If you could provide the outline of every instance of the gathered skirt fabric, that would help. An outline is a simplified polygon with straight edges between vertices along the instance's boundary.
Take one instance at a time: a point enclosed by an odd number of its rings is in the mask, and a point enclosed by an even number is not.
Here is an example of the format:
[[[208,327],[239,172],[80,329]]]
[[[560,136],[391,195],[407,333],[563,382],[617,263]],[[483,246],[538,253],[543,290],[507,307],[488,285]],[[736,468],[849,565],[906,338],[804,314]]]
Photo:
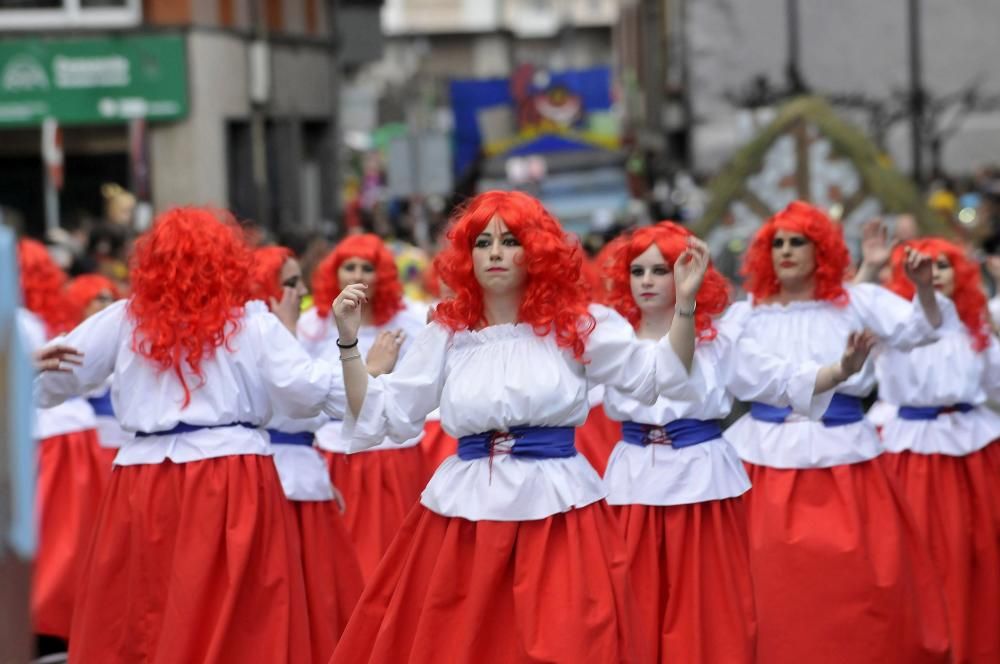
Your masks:
[[[891,475],[895,477],[914,515],[919,533],[930,552],[943,586],[952,640],[954,664],[984,664],[1000,662],[1000,539],[993,499],[1000,486],[1000,477],[990,463],[1000,449],[1000,442],[995,442],[986,448],[965,456],[903,452],[883,455],[882,459]]]
[[[438,515],[420,504],[414,507],[366,589],[330,664],[429,664],[448,663],[503,664],[606,662],[620,664],[650,662],[639,634],[624,548],[608,505],[600,502],[538,520],[517,522],[475,521]]]
[[[305,590],[293,509],[284,495],[271,456],[233,455],[180,464],[169,462],[115,467],[98,516],[95,534],[85,558],[70,638],[70,659],[74,664],[179,663],[221,664],[255,662],[298,664],[310,661],[310,639]]]
[[[782,469],[746,464],[753,487],[744,497],[748,515],[751,565],[759,627],[758,661],[770,664],[946,664],[950,661],[949,638],[941,585],[910,512],[879,458],[871,461],[823,468]]]
[[[603,477],[612,452],[616,445],[622,438],[622,430],[621,423],[610,419],[606,414],[602,405],[598,404],[590,409],[586,422],[576,430],[576,449],[583,454],[598,473]]]
[[[417,502],[425,485],[424,460],[418,445],[401,448],[349,454],[334,453],[321,450],[327,462],[333,484],[343,494],[345,505],[344,521],[352,540],[364,580],[369,579],[396,535],[405,517]]]
[[[755,660],[757,629],[748,547],[746,513],[740,497],[689,504],[668,506],[625,505],[612,508],[618,516],[627,549],[630,577],[639,610],[638,620],[642,642],[654,646],[659,664],[681,662],[688,664],[753,664]]]
[[[309,629],[313,655],[311,661],[315,664],[327,664],[363,590],[361,571],[352,544],[336,500],[323,501],[292,501],[297,535],[299,540],[309,619]]]
[[[38,448],[38,483],[37,487],[38,547],[31,583],[31,613],[33,628],[36,633],[54,636],[64,639],[69,638],[73,609],[83,558],[93,533],[101,500],[110,480],[112,466],[107,454],[99,444],[96,430],[92,429],[49,437],[40,441]]]

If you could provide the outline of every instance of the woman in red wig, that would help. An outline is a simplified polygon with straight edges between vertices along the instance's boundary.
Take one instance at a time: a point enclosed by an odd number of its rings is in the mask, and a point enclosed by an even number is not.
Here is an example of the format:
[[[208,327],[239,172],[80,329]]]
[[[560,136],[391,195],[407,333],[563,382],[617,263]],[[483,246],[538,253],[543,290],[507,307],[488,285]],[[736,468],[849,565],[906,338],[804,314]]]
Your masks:
[[[906,272],[917,288],[913,304],[876,285],[843,283],[850,259],[840,229],[820,210],[803,202],[794,202],[759,229],[746,255],[743,272],[753,302],[734,356],[729,385],[735,396],[751,403],[751,409],[724,433],[746,463],[753,488],[746,494],[752,571],[759,628],[758,659],[769,664],[914,663],[949,662],[948,632],[935,571],[900,495],[877,458],[883,450],[874,427],[865,419],[861,402],[875,384],[872,362],[850,377],[850,371],[838,371],[836,392],[820,382],[820,365],[837,360],[846,339],[864,330],[887,347],[905,350],[933,341],[948,303],[934,294],[929,257],[909,250]],[[788,408],[760,394],[763,361],[779,358],[806,368],[798,378],[815,387],[816,397]]]
[[[881,458],[896,477],[915,516],[920,533],[938,569],[947,606],[955,664],[982,664],[1000,662],[1000,519],[997,484],[1000,474],[1000,416],[985,405],[988,400],[1000,401],[1000,343],[992,336],[979,267],[956,245],[940,238],[915,239],[906,245],[932,257],[934,289],[954,303],[957,316],[946,320],[937,342],[905,352],[889,348],[878,356],[875,366],[881,400],[892,407],[892,416],[883,427],[883,443],[890,452]],[[890,289],[905,298],[912,298],[915,288],[905,274],[905,251],[901,245],[893,252]]]
[[[612,418],[623,423],[624,434],[607,463],[608,502],[619,514],[628,550],[631,579],[640,608],[638,620],[644,642],[656,645],[658,661],[698,664],[754,662],[757,629],[747,546],[746,516],[740,496],[751,486],[735,450],[722,439],[721,420],[729,414],[733,401],[726,388],[724,370],[740,326],[716,321],[729,302],[729,287],[724,278],[711,266],[695,300],[683,300],[673,273],[675,264],[693,238],[691,232],[674,223],[664,222],[638,230],[620,241],[605,270],[611,282],[609,302],[633,325],[640,339],[658,340],[669,334],[676,322],[693,316],[697,342],[690,381],[650,405],[610,387],[604,394],[604,407]],[[782,389],[781,380],[773,380],[771,392]]]
[[[611,384],[648,402],[669,385],[684,380],[693,348],[679,339],[640,344],[628,323],[610,309],[592,305],[581,275],[581,251],[537,200],[518,192],[488,192],[473,198],[454,220],[447,247],[435,261],[441,277],[456,293],[436,307],[434,318],[393,373],[370,379],[356,346],[369,289],[362,284],[347,287],[337,298],[334,308],[350,410],[344,432],[366,445],[411,438],[422,430],[425,416],[440,405],[442,427],[459,441],[458,454],[442,462],[369,583],[332,660],[333,664],[463,662],[497,663],[560,662],[647,662],[646,644],[639,638],[624,554],[599,476],[574,447],[574,429],[586,419],[588,382]],[[696,291],[709,261],[693,246],[676,269],[684,293]]]
[[[300,418],[343,415],[344,391],[337,373],[325,362],[311,360],[274,315],[248,306],[251,258],[237,225],[222,214],[199,208],[177,208],[163,214],[137,244],[132,264],[132,295],[89,318],[67,336],[64,344],[82,352],[82,365],[64,373],[44,373],[36,379],[35,392],[41,406],[52,406],[69,397],[96,389],[111,377],[111,398],[121,425],[136,436],[121,447],[83,564],[70,639],[70,659],[75,662],[309,662],[311,655],[305,592],[293,512],[281,489],[264,426],[276,411]]]
[[[304,313],[298,324],[298,338],[313,357],[337,358],[336,329],[331,317],[332,300],[348,285],[362,283],[370,287],[371,306],[367,308],[359,337],[359,348],[368,358],[369,369],[376,375],[393,370],[397,357],[405,354],[412,340],[426,325],[426,317],[406,308],[394,256],[376,235],[366,234],[346,238],[321,262],[312,278],[316,307]],[[341,421],[332,421],[317,431],[317,443],[327,459],[333,484],[343,492],[346,505],[345,520],[355,546],[364,578],[369,578],[395,536],[406,515],[416,502],[426,480],[423,457],[418,447],[421,438],[419,434],[401,445],[388,440],[372,449],[362,449],[341,433]]]
[[[101,311],[119,298],[117,287],[110,279],[98,274],[85,274],[73,279],[66,288],[66,296],[70,305],[80,321],[84,320]],[[114,413],[110,395],[110,380],[108,383],[89,395],[87,399],[94,411],[95,415],[101,454],[104,458],[109,479],[114,458],[122,444],[132,436],[121,427]]]
[[[329,659],[363,588],[361,572],[350,536],[344,523],[338,492],[331,482],[326,464],[314,445],[315,431],[329,420],[322,415],[307,419],[293,418],[276,411],[267,427],[274,454],[274,459],[282,487],[294,510],[308,605],[310,633],[314,664],[325,664]],[[299,262],[288,248],[271,246],[254,250],[251,286],[252,297],[261,301],[248,304],[247,309],[264,308],[264,301],[294,335],[302,298],[307,292]]]
[[[631,578],[639,602],[644,641],[656,645],[659,662],[754,662],[757,630],[747,542],[747,522],[741,497],[751,486],[736,451],[723,439],[720,421],[730,413],[733,401],[727,387],[727,371],[748,310],[738,305],[720,318],[729,301],[729,284],[711,266],[695,299],[680,292],[674,273],[678,260],[691,242],[702,246],[687,229],[668,221],[638,230],[620,241],[605,271],[611,281],[610,300],[636,330],[639,338],[656,341],[673,333],[677,323],[693,317],[696,342],[690,380],[648,405],[612,387],[605,393],[605,409],[622,424],[624,436],[612,452],[605,476],[609,502],[619,514],[628,549]],[[815,385],[799,386],[799,369],[774,360],[760,366],[759,397],[784,405],[811,398]],[[852,339],[841,362],[850,369],[859,369],[869,349]],[[822,380],[828,382],[837,366],[824,368]]]
[[[110,472],[109,459],[101,453],[94,412],[85,399],[75,397],[53,408],[38,409],[34,436],[39,440],[37,500],[39,539],[31,586],[31,614],[34,632],[65,641],[69,637],[81,560],[92,533],[99,506]],[[44,244],[24,238],[18,244],[18,257],[25,309],[19,311],[19,326],[30,350],[37,351],[51,338],[70,329],[78,317],[65,291],[66,277],[50,256]],[[43,641],[42,650],[60,650],[65,646]]]

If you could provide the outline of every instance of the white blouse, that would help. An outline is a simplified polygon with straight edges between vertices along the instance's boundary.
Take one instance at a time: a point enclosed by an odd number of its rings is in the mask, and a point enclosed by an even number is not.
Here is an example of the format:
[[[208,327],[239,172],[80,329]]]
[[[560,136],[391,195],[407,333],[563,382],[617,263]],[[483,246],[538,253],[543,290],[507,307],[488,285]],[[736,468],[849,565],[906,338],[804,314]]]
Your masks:
[[[620,441],[612,452],[604,477],[608,492],[607,503],[615,505],[638,504],[658,506],[681,505],[740,496],[750,488],[750,481],[735,450],[723,437],[702,443],[678,448],[667,445],[640,446]],[[689,379],[658,398],[654,405],[645,404],[614,388],[607,388],[604,397],[604,410],[613,420],[662,425],[680,419],[721,420],[730,414],[733,400],[727,389],[727,369],[732,363],[731,355],[746,316],[746,308],[735,307],[715,323],[718,333],[715,339],[697,344]],[[783,380],[766,383],[767,396],[776,401],[782,400],[794,379],[784,375]]]
[[[995,324],[1000,325],[1000,295],[997,295],[988,301],[988,307],[992,320]]]
[[[40,441],[51,437],[97,428],[98,423],[93,410],[87,401],[81,398],[72,398],[56,406],[49,408],[36,408],[33,426],[33,436]],[[45,346],[47,337],[45,324],[38,316],[26,309],[18,308],[16,319],[25,349],[31,354]]]
[[[183,371],[190,390],[190,403],[184,408],[184,389],[173,371],[163,371],[131,349],[134,324],[127,313],[127,301],[119,301],[91,317],[59,341],[84,353],[83,366],[69,373],[44,373],[35,379],[35,395],[39,406],[54,406],[72,396],[92,392],[111,377],[111,399],[121,426],[128,432],[166,432],[180,423],[222,427],[177,434],[137,437],[123,444],[116,458],[116,465],[152,464],[169,460],[180,463],[234,454],[271,455],[267,434],[260,429],[277,410],[291,417],[308,418],[324,412],[329,416],[342,417],[345,400],[343,381],[327,362],[311,360],[283,325],[261,302],[248,303],[235,333],[228,344],[213,350],[201,363],[203,378],[198,378],[185,364]],[[240,421],[254,428],[234,426]]]
[[[316,314],[316,309],[312,308],[303,314],[299,320],[297,334],[305,349],[312,357],[326,359],[340,369],[340,352],[336,345],[338,334],[332,315],[323,320]],[[399,355],[400,361],[412,345],[415,338],[426,326],[426,310],[422,313],[408,302],[407,308],[400,311],[383,326],[363,326],[358,333],[358,348],[363,357],[367,356],[380,332],[402,330],[406,334]],[[317,432],[316,441],[319,448],[336,453],[366,452],[418,445],[423,437],[422,433],[400,445],[387,439],[380,444],[359,450],[342,435],[342,422],[338,420],[328,421]]]
[[[787,305],[769,304],[752,307],[736,349],[729,388],[740,400],[769,402],[755,386],[767,378],[762,362],[779,360],[787,364],[809,367],[813,374],[812,388],[819,368],[840,360],[850,333],[870,328],[886,346],[905,351],[935,340],[937,333],[928,322],[916,298],[910,303],[876,284],[846,285],[849,296],[848,305],[840,307],[825,301],[794,302]],[[794,412],[782,425],[756,420],[748,412],[724,433],[746,462],[778,468],[804,468],[827,467],[870,460],[883,451],[875,427],[867,420],[842,426],[826,427],[820,420],[835,392],[857,397],[865,397],[876,384],[873,363],[869,360],[863,369],[833,390],[812,397],[805,409],[793,406]],[[948,299],[938,295],[937,300],[945,318],[955,315],[953,306]],[[772,403],[778,407],[790,404]]]
[[[885,448],[894,452],[908,450],[924,454],[966,455],[979,450],[1000,437],[1000,416],[985,405],[987,401],[1000,399],[1000,344],[991,335],[989,346],[982,353],[972,349],[972,339],[960,321],[956,319],[944,326],[936,342],[904,353],[890,348],[880,349],[875,364],[880,400],[892,407],[892,416],[885,422],[882,434]],[[945,413],[932,420],[908,420],[899,418],[895,411],[900,406],[952,406],[963,403],[977,406],[973,411]]]
[[[492,431],[506,431],[515,426],[562,427],[583,425],[589,412],[588,389],[592,382],[613,386],[647,403],[653,403],[660,392],[684,379],[687,374],[666,340],[657,343],[637,340],[630,325],[616,313],[604,307],[592,306],[597,325],[587,341],[584,362],[577,361],[568,350],[558,346],[552,334],[539,338],[528,325],[503,324],[476,331],[453,332],[433,322],[414,341],[414,346],[393,372],[370,380],[364,404],[356,421],[349,414],[344,429],[356,445],[380,444],[386,436],[403,442],[421,433],[426,415],[439,406],[443,430],[454,438]],[[605,497],[604,483],[581,454],[566,458],[532,459],[499,453],[492,457],[463,461],[457,456],[448,457],[438,468],[420,498],[423,505],[440,515],[474,520],[518,521],[540,519],[596,502]]]

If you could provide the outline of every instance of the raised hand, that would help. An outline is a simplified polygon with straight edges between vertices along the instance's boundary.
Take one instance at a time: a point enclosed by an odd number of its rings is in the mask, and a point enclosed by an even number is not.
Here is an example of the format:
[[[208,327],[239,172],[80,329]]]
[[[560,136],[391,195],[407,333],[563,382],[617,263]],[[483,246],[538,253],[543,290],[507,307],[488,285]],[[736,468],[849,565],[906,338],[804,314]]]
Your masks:
[[[374,377],[392,371],[398,359],[399,353],[406,334],[400,329],[399,331],[383,331],[377,337],[365,360],[370,375]]]
[[[342,344],[349,344],[355,342],[361,323],[361,317],[362,307],[368,300],[366,293],[367,288],[365,284],[358,283],[350,285],[343,289],[334,301],[333,306],[333,312]]]
[[[905,248],[906,255],[905,260],[905,268],[907,276],[914,284],[919,289],[933,289],[932,257],[909,246]]]
[[[861,370],[877,340],[876,334],[869,330],[865,330],[861,332],[852,332],[849,336],[845,349],[840,361],[842,373],[841,382]]]
[[[687,237],[687,248],[676,260],[673,268],[677,306],[689,309],[694,303],[698,292],[702,284],[710,262],[710,254],[707,244],[695,237]]]
[[[34,354],[33,359],[35,369],[37,373],[52,372],[60,372],[64,373],[71,372],[74,367],[82,365],[83,354],[74,348],[63,345],[53,345],[41,349]]]
[[[888,231],[880,218],[876,218],[863,225],[861,247],[862,263],[879,271],[891,258],[892,246],[888,240]]]

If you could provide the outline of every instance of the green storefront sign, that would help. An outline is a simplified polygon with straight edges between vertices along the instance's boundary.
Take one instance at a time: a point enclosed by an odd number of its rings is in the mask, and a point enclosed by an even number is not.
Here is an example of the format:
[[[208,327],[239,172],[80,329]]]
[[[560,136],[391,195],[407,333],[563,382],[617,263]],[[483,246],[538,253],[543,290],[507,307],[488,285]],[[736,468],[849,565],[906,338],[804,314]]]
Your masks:
[[[33,39],[5,40],[0,43],[0,126],[32,126],[41,124],[46,117],[53,117],[62,124],[114,123],[134,118],[153,120],[175,120],[185,117],[188,111],[186,51],[184,37],[175,35],[139,36],[123,35],[118,37],[94,39]]]

